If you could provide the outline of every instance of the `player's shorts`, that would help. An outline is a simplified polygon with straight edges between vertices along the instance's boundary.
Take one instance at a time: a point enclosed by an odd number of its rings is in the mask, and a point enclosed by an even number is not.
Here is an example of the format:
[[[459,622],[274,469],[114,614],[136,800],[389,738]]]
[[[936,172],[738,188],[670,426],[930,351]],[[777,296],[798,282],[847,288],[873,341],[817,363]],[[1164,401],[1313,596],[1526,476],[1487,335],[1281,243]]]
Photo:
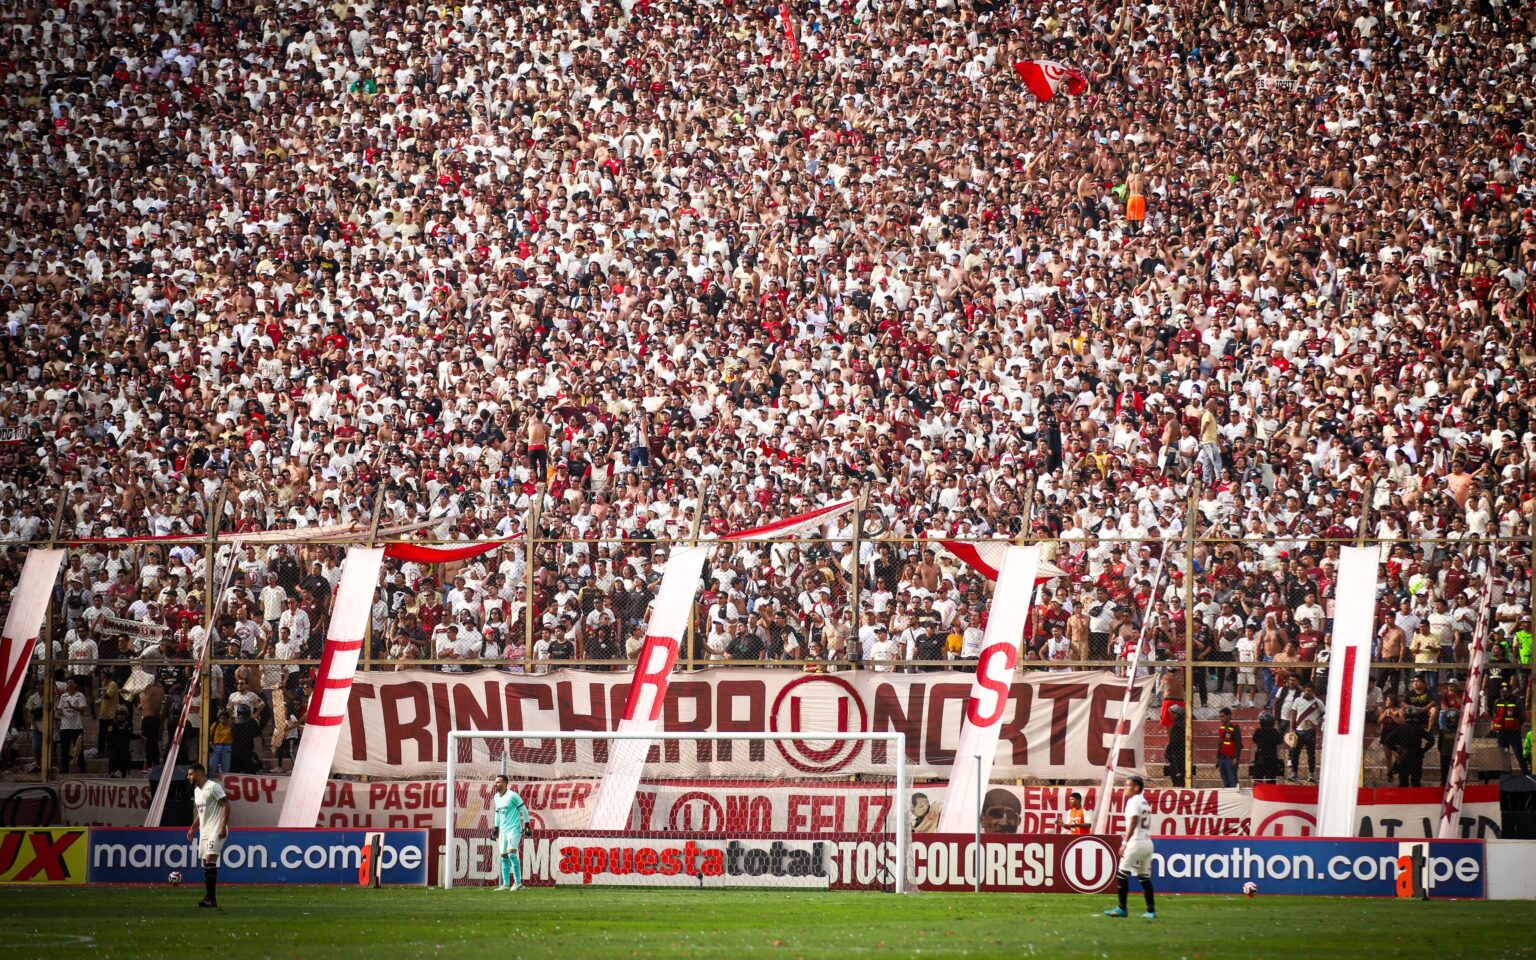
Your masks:
[[[211,856],[217,859],[221,856],[225,838],[216,836],[210,837],[200,837],[198,847],[200,856],[205,859]]]
[[[1148,840],[1134,841],[1123,850],[1118,870],[1120,874],[1142,877],[1149,876],[1150,872],[1151,859],[1154,851],[1154,845]]]
[[[496,847],[498,856],[520,853],[521,833],[516,831],[501,831],[497,838]]]

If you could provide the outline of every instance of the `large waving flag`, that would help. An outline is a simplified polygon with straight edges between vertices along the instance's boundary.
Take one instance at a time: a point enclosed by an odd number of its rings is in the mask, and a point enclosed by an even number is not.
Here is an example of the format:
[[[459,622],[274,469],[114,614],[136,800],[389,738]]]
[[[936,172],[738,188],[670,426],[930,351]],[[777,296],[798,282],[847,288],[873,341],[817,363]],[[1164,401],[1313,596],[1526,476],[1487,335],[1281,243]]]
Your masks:
[[[1081,94],[1086,88],[1086,80],[1079,72],[1057,62],[1026,60],[1014,63],[1013,67],[1030,91],[1041,101],[1050,101],[1064,86],[1066,94],[1074,96]]]
[[[1004,540],[972,541],[941,540],[937,541],[943,549],[973,571],[992,581],[997,581],[1011,542]],[[1046,560],[1039,559],[1035,566],[1035,583],[1066,575],[1066,571]]]

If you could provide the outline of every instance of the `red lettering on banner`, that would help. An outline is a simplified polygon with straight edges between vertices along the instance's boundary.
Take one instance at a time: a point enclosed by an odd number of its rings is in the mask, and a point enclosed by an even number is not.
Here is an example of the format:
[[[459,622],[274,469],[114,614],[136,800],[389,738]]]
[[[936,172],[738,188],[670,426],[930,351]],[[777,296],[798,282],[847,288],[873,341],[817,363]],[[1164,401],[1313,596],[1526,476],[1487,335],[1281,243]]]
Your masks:
[[[368,760],[367,732],[364,718],[363,701],[377,698],[377,693],[373,684],[363,680],[355,680],[348,701],[348,720],[353,760],[361,762]]]
[[[435,756],[438,762],[445,762],[447,757],[447,743],[449,734],[453,728],[453,720],[450,685],[443,683],[432,684],[432,700],[436,721],[436,752]],[[454,689],[459,684],[453,684]]]
[[[765,686],[759,681],[725,680],[716,684],[717,705],[714,730],[721,732],[757,732],[767,729],[767,699]],[[717,741],[716,752],[720,761],[732,761],[734,749],[746,748],[750,762],[761,762],[765,756],[766,744],[762,741],[748,741],[744,743],[729,741]],[[749,705],[744,717],[737,714],[737,704],[743,700]],[[711,741],[699,741],[701,746],[707,746]]]
[[[926,748],[924,756],[927,763],[937,765],[951,765],[954,761],[956,750],[944,747],[945,717],[945,704],[952,701],[969,699],[970,684],[940,682],[932,685],[928,699],[925,733]]]
[[[639,716],[653,722],[660,718],[669,678],[678,655],[678,641],[674,638],[648,634],[645,639],[622,716],[624,721],[633,721]]]
[[[706,681],[680,680],[671,684],[667,690],[663,713],[663,728],[682,732],[707,732],[714,729],[714,686]],[[658,762],[664,745],[667,762],[674,763],[680,759],[681,741],[669,740],[662,746],[652,745],[652,762]],[[698,762],[708,762],[712,759],[715,743],[711,741],[695,741],[688,745]],[[684,719],[684,703],[692,704],[688,718]]]
[[[453,729],[466,730],[502,730],[503,726],[499,681],[486,679],[481,686],[484,696],[483,700],[476,697],[472,682],[458,683],[451,688],[454,719]],[[490,745],[492,759],[500,759],[500,743],[492,741]]]
[[[1066,760],[1068,723],[1071,701],[1086,699],[1089,695],[1089,685],[1084,683],[1047,682],[1040,685],[1039,696],[1053,702],[1049,740],[1049,763],[1054,766],[1064,764]]]
[[[18,641],[8,637],[0,638],[0,678],[0,708],[9,705],[17,692],[27,666],[31,659],[36,637]],[[15,660],[10,659],[15,651]]]
[[[361,649],[363,639],[326,638],[305,721],[308,726],[338,726],[344,721],[344,713],[324,713],[325,691],[332,689],[348,690],[353,683],[354,671],[337,672],[335,662],[339,653],[351,653]]]
[[[1108,742],[1119,719],[1112,721],[1108,715],[1108,705],[1113,702],[1118,708],[1124,697],[1124,689],[1116,690],[1109,684],[1098,684],[1093,687],[1090,703],[1087,742],[1087,756],[1091,765],[1101,767],[1107,764],[1109,751]],[[1135,749],[1123,745],[1115,766],[1120,769],[1133,768],[1137,763]],[[1140,686],[1132,686],[1130,701],[1133,706],[1142,702]]]
[[[1012,687],[1010,697],[1013,704],[1012,717],[1004,721],[999,732],[1000,739],[1011,744],[1011,762],[1017,766],[1024,766],[1028,761],[1028,744],[1024,729],[1031,713],[1033,697],[1033,685],[1025,682],[1015,682]]]
[[[433,760],[430,703],[430,695],[424,684],[416,682],[385,685],[380,690],[380,707],[383,714],[385,729],[388,733],[385,745],[386,761],[391,765],[402,764],[402,745],[406,742],[415,742],[417,761],[429,761]],[[400,716],[400,706],[408,701],[413,711],[409,721]]]
[[[970,698],[967,704],[966,719],[971,725],[982,728],[990,728],[1001,718],[1009,693],[1009,685],[1006,681],[1012,676],[1016,666],[1018,655],[1016,644],[1009,642],[993,643],[981,651],[976,666],[976,685],[990,695],[985,700],[980,696]]]
[[[906,760],[916,763],[921,755],[920,733],[926,687],[920,683],[907,684],[907,700],[905,706],[901,704],[895,685],[882,683],[875,688],[871,732],[900,732],[906,735]],[[871,754],[874,763],[887,763],[886,743],[872,743]]]
[[[606,703],[601,688],[588,684],[584,686],[590,708],[586,713],[577,710],[574,684],[568,681],[561,681],[556,684],[557,695],[555,701],[559,718],[558,729],[565,731],[605,731],[609,729]],[[562,762],[573,762],[576,757],[576,741],[562,740],[559,745]],[[606,763],[608,759],[608,742],[591,740],[595,763]]]

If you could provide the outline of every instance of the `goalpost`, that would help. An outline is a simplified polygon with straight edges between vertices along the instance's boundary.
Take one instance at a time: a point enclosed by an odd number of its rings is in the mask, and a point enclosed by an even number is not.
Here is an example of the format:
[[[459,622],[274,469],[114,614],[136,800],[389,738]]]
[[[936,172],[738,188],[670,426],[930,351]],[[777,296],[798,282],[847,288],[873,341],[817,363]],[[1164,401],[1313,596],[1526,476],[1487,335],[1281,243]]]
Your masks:
[[[614,885],[863,889],[900,893],[915,889],[910,874],[911,794],[904,733],[800,732],[631,732],[552,730],[524,731],[451,730],[444,782],[446,806],[441,885],[487,886],[496,881],[490,803],[493,779],[505,774],[527,802],[532,819],[521,844],[524,882],[531,885]],[[643,781],[622,830],[590,830],[591,802],[612,750],[620,741],[650,741]]]

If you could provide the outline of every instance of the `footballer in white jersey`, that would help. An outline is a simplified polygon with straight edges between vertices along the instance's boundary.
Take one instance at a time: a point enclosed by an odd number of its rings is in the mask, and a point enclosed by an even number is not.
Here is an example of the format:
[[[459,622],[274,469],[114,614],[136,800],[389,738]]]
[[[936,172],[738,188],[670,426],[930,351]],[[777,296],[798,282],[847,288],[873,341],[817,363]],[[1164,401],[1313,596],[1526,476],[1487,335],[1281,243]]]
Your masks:
[[[1154,891],[1150,871],[1154,849],[1150,834],[1151,808],[1144,796],[1144,781],[1139,775],[1128,778],[1125,789],[1127,798],[1124,808],[1127,824],[1118,871],[1118,906],[1104,911],[1107,916],[1125,918],[1130,878],[1133,874],[1138,878],[1145,897],[1146,911],[1141,915],[1145,919],[1155,919]]]
[[[230,818],[230,806],[222,786],[207,776],[205,768],[200,764],[192,764],[188,771],[188,781],[193,785],[196,822],[187,830],[188,841],[196,840],[199,854],[204,862],[205,897],[198,906],[208,908],[217,908],[216,892],[218,868],[223,846],[228,833]]]

